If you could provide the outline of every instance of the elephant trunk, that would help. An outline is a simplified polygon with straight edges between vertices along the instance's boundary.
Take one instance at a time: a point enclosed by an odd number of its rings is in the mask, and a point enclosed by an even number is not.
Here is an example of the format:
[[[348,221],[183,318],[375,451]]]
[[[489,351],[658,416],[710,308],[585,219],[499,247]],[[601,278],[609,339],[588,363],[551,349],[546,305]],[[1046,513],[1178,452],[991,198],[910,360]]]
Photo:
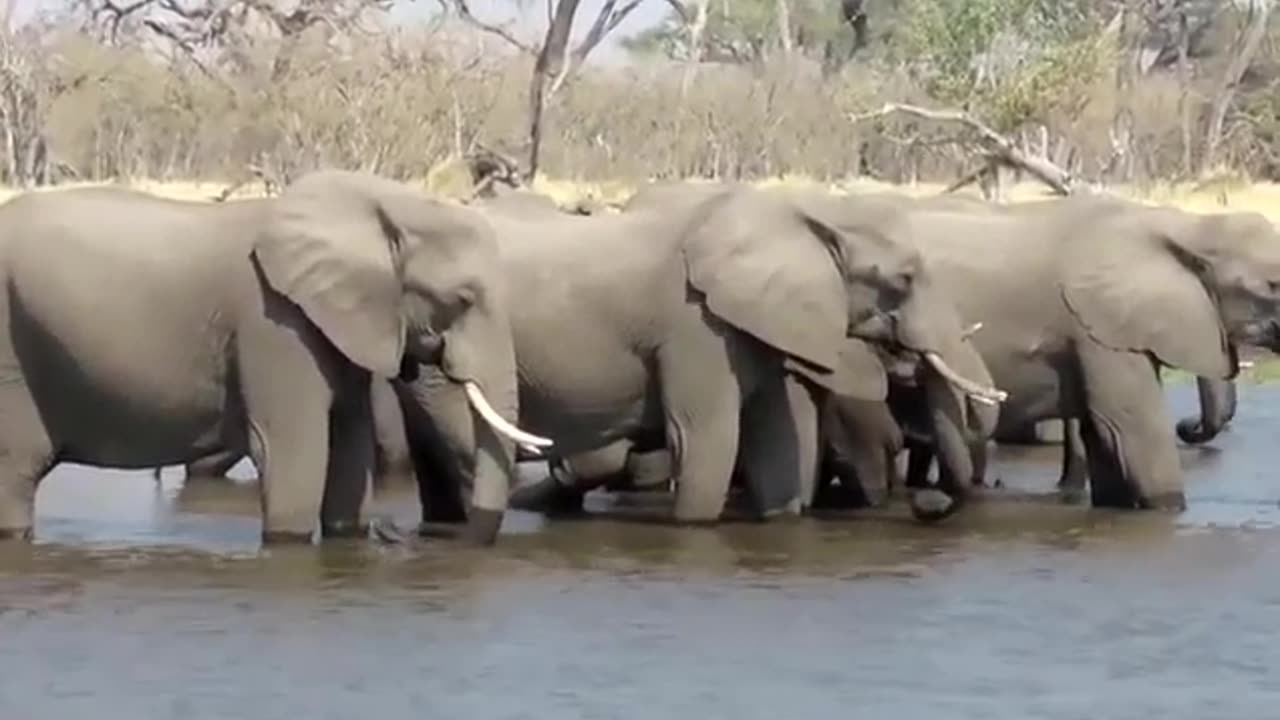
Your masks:
[[[977,401],[943,375],[931,364],[923,369],[922,385],[929,414],[929,427],[932,431],[932,440],[939,466],[940,487],[915,490],[911,496],[912,510],[917,518],[928,521],[947,516],[963,503],[968,487],[980,478],[973,459],[975,450],[979,450],[994,433],[999,420],[999,406]],[[969,342],[963,342],[952,354],[965,377],[990,386],[990,375],[979,353]]]
[[[962,503],[966,490],[974,478],[972,448],[993,435],[999,416],[999,404],[1008,396],[995,388],[988,368],[969,337],[982,326],[963,324],[953,304],[930,286],[926,278],[921,278],[911,298],[895,313],[897,342],[920,354],[925,361],[921,373],[933,444],[939,463],[940,487],[918,489],[911,497],[912,509],[917,518],[930,521],[949,515]]]
[[[424,476],[432,472],[414,459],[420,488],[432,485],[436,491],[422,491],[424,520],[443,517],[440,509],[426,506],[432,500],[439,501],[442,496],[454,496],[467,520],[466,538],[482,545],[495,542],[516,474],[516,441],[535,447],[550,445],[550,441],[522,431],[516,425],[519,410],[515,355],[509,320],[505,312],[475,308],[457,320],[445,333],[439,374],[425,373],[411,384],[409,393],[424,414],[413,417],[406,408],[406,427],[415,458],[426,455],[440,460],[443,449],[444,469],[453,490],[443,493],[439,491],[441,478]],[[455,520],[459,512],[445,511],[443,515]],[[420,447],[425,443],[434,443],[439,447],[428,449]]]
[[[1179,438],[1188,444],[1200,444],[1212,440],[1221,432],[1234,416],[1237,402],[1237,391],[1234,381],[1198,376],[1197,383],[1200,407],[1200,417],[1184,417],[1176,423],[1176,430]]]
[[[981,329],[981,323],[966,325],[962,323],[954,304],[933,287],[926,276],[918,280],[913,294],[893,313],[895,341],[909,350],[919,353],[935,373],[975,402],[994,405],[1005,400],[1008,394],[996,388],[979,357],[975,363],[974,351],[967,342],[968,338]]]

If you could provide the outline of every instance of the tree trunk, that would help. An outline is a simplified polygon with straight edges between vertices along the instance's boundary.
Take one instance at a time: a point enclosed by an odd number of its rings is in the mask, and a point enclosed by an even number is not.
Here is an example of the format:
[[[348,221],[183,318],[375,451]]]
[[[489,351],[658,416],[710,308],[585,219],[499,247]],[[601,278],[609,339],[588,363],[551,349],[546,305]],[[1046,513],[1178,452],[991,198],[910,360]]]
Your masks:
[[[709,0],[691,0],[693,6],[693,16],[687,27],[688,57],[681,84],[680,97],[682,102],[686,97],[694,76],[702,61],[703,51],[703,37],[709,14]]]
[[[572,25],[580,0],[558,0],[540,52],[535,63],[530,85],[530,106],[529,157],[525,181],[531,183],[536,176],[539,168],[541,146],[544,130],[545,103],[548,86],[561,71],[565,69],[566,50],[572,29]]]
[[[790,19],[790,12],[788,0],[776,0],[776,17],[779,43],[783,56],[787,58],[791,56],[793,48],[792,37],[792,31]]]
[[[1179,106],[1181,137],[1181,172],[1184,177],[1191,177],[1193,167],[1192,154],[1193,118],[1191,104],[1191,75],[1188,57],[1190,37],[1186,3],[1180,3],[1178,11],[1177,68],[1179,83]]]

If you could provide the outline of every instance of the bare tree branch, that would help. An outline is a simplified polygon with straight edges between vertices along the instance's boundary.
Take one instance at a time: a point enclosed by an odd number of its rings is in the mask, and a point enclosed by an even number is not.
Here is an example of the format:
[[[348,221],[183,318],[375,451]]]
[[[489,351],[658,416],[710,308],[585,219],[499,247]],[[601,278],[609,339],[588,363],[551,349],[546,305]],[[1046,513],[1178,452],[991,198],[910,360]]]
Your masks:
[[[1222,140],[1224,123],[1240,82],[1253,60],[1266,35],[1270,14],[1275,4],[1274,0],[1254,0],[1249,6],[1246,24],[1238,36],[1234,53],[1218,86],[1219,90],[1211,106],[1209,125],[1206,132],[1205,150],[1201,165],[1201,172],[1213,171],[1218,159],[1218,150]]]
[[[470,8],[467,0],[452,0],[452,6],[462,20],[482,31],[500,38],[520,51],[530,55],[538,55],[538,50],[532,46],[522,41],[509,31],[501,26],[483,21],[476,17]]]
[[[929,109],[901,103],[888,103],[879,110],[871,113],[849,115],[852,122],[858,122],[885,117],[897,113],[901,113],[932,121],[960,123],[978,135],[977,142],[989,159],[1008,166],[1025,170],[1060,195],[1070,195],[1073,190],[1073,179],[1069,173],[1046,159],[1031,157],[1021,151],[1009,140],[969,114],[961,111]]]

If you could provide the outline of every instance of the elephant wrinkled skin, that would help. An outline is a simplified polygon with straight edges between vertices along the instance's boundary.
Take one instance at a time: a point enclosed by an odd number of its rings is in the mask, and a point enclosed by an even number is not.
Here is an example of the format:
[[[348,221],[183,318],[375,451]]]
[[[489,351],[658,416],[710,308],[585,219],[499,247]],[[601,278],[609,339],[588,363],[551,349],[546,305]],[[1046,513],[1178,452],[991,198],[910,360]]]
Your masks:
[[[554,440],[558,457],[593,454],[624,458],[631,444],[671,448],[677,522],[709,522],[719,518],[735,465],[741,472],[758,517],[800,510],[812,496],[817,463],[817,394],[828,391],[880,400],[886,391],[883,367],[850,367],[841,361],[841,347],[850,336],[951,363],[962,340],[959,320],[935,291],[916,251],[895,235],[895,210],[863,215],[843,206],[807,206],[752,188],[729,186],[684,205],[586,217],[486,208],[485,216],[497,231],[507,277],[520,378],[521,424]],[[451,424],[450,412],[432,413],[432,425]],[[419,479],[440,476],[438,468],[420,467]],[[973,391],[997,394],[977,381]]]
[[[261,473],[263,542],[311,540],[318,519],[324,536],[363,533],[362,506],[374,466],[370,378],[401,378],[412,395],[444,385],[466,392],[481,420],[465,428],[476,480],[471,537],[492,542],[514,472],[513,422],[518,415],[514,355],[492,231],[473,211],[426,198],[398,183],[359,173],[325,171],[302,177],[275,199],[208,204],[176,201],[120,189],[77,189],[21,195],[0,207],[0,319],[0,531],[8,536],[31,537],[36,484],[55,463],[67,461],[114,468],[145,468],[198,460],[222,450],[247,449]]]
[[[1158,366],[1179,367],[1210,381],[1232,379],[1238,370],[1235,346],[1280,347],[1280,239],[1271,223],[1255,213],[1194,214],[1170,208],[1154,208],[1107,197],[1081,196],[1011,206],[991,213],[932,208],[921,202],[910,215],[911,234],[966,319],[980,319],[986,327],[973,338],[999,386],[1011,394],[1001,409],[1000,426],[1013,427],[1056,416],[1078,421],[1081,463],[1086,463],[1094,506],[1182,509],[1186,502],[1172,429],[1167,426]],[[915,202],[898,197],[876,196],[897,207]]]

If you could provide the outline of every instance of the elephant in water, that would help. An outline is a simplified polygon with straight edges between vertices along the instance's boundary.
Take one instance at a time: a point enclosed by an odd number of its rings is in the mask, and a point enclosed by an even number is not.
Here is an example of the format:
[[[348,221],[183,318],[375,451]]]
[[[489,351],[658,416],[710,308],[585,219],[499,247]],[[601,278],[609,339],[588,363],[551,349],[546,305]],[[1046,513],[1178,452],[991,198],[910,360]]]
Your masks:
[[[886,195],[849,198],[860,206],[877,202],[903,209],[925,259],[966,320],[986,325],[973,339],[990,367],[997,386],[1012,393],[1000,413],[1000,430],[1064,415],[1067,437],[1062,483],[1067,494],[1092,475],[1094,504],[1105,506],[1182,508],[1185,503],[1172,433],[1164,420],[1164,399],[1155,364],[1173,365],[1198,374],[1202,416],[1180,420],[1177,435],[1187,442],[1202,442],[1223,427],[1234,411],[1233,377],[1237,369],[1235,345],[1277,346],[1277,306],[1280,301],[1280,247],[1275,229],[1263,217],[1248,213],[1202,216],[1097,197],[1080,197],[998,209],[962,199],[917,199]],[[869,412],[863,424],[886,441],[864,443],[874,449],[895,446],[888,408],[880,407],[880,422]],[[668,187],[660,191],[679,197],[690,195],[690,187]]]
[[[469,537],[492,543],[514,475],[514,441],[544,446],[550,442],[520,431],[511,329],[492,229],[472,210],[432,200],[398,183],[365,174],[329,171],[305,175],[276,198],[212,204],[174,201],[123,189],[90,188],[24,194],[0,206],[0,319],[0,534],[30,538],[38,481],[59,461],[135,469],[195,461],[224,449],[248,451],[261,474],[263,542],[311,540],[318,519],[323,536],[363,533],[362,503],[370,487],[373,451],[369,386],[372,377],[395,378],[412,397],[457,393],[477,421],[448,428],[475,451],[467,459],[475,479]]]
[[[1170,208],[1155,208],[1106,197],[1082,196],[1011,206],[998,212],[977,213],[920,206],[908,214],[914,240],[965,318],[980,319],[986,327],[973,338],[1000,386],[1011,394],[1001,409],[1000,425],[1012,427],[1056,416],[1078,421],[1093,505],[1114,507],[1182,509],[1185,505],[1182,477],[1158,372],[1161,365],[1183,368],[1207,380],[1229,380],[1238,373],[1236,346],[1280,348],[1280,236],[1266,219],[1254,213],[1193,214]],[[899,196],[859,197],[861,203],[882,201],[897,208],[914,203]]]
[[[375,449],[374,464],[375,480],[382,477],[404,475],[413,472],[409,458],[402,413],[394,382],[375,379],[370,386],[371,406],[375,437]],[[185,476],[189,480],[227,479],[227,474],[249,455],[245,451],[223,449],[204,457],[185,464]],[[161,468],[157,467],[153,471],[154,478],[159,481],[161,477]]]
[[[521,425],[552,438],[559,458],[655,443],[672,447],[676,521],[703,522],[719,518],[735,466],[740,470],[758,517],[801,510],[811,496],[817,461],[817,409],[814,393],[835,390],[845,395],[881,399],[886,389],[883,366],[844,364],[840,348],[849,336],[925,357],[966,394],[997,401],[1001,395],[980,377],[967,379],[953,369],[964,354],[960,321],[924,270],[918,252],[894,232],[896,211],[863,213],[843,205],[796,204],[763,191],[732,187],[687,206],[584,217],[486,207],[483,212],[498,234],[519,365]],[[418,479],[427,482],[425,515],[441,520],[457,520],[449,510],[449,483],[429,479],[458,474],[447,459],[433,466],[419,466]],[[441,405],[424,418],[406,417],[406,427],[447,427],[457,421],[456,409]]]
[[[960,443],[944,444],[963,465],[970,458],[965,442],[982,442],[994,432],[998,418],[998,406],[978,404],[961,413],[947,388],[931,387],[928,368],[887,356],[861,341],[849,339],[843,351],[846,362],[853,362],[850,356],[860,356],[858,362],[883,364],[888,378],[887,396],[877,400],[826,392],[818,396],[820,462],[811,506],[816,509],[851,508],[879,505],[896,484],[896,457],[911,440],[937,446],[937,437],[960,418]],[[671,475],[671,456],[660,437],[647,443],[619,444],[572,456],[550,458],[549,475],[540,481],[518,488],[511,498],[512,507],[551,514],[581,513],[586,492],[602,486],[615,491],[665,487]],[[937,520],[959,507],[952,500],[965,490],[946,484],[941,485],[948,496],[928,498],[912,494],[912,510],[921,520]],[[977,362],[975,376],[988,377],[976,351],[971,349],[969,357],[961,356],[962,362]],[[975,467],[971,475],[979,477],[980,469]]]

